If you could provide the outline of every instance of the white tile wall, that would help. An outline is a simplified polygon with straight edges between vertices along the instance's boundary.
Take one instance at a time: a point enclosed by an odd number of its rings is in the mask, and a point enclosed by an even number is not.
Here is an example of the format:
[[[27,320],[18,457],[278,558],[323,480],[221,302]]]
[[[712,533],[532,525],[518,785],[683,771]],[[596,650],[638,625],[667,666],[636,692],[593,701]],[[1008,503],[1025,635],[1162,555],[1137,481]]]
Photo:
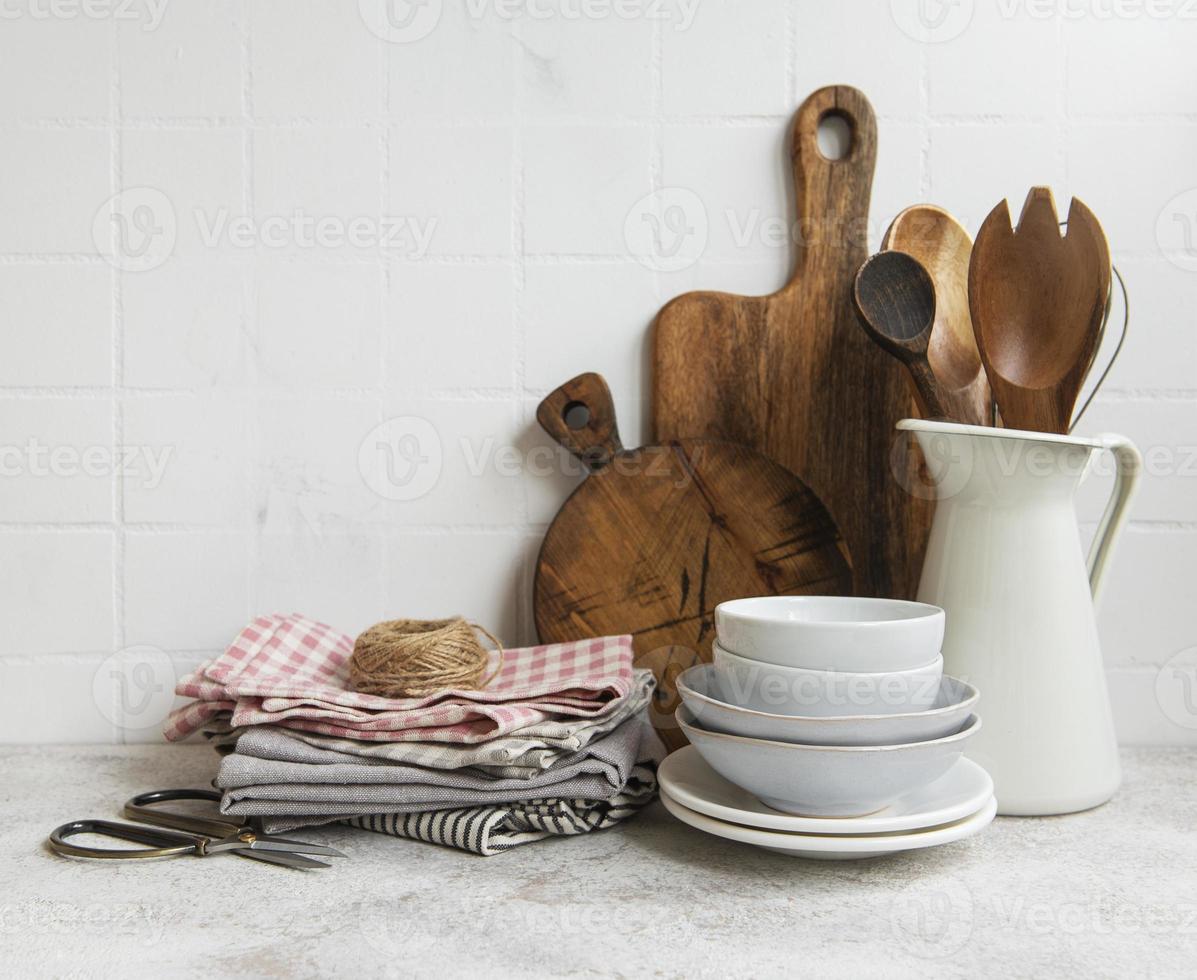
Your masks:
[[[10,401],[4,407],[5,447],[0,456],[0,511],[8,521],[32,524],[72,524],[110,521],[113,513],[112,445],[113,405],[111,398],[41,398]]]
[[[381,82],[384,59],[375,38],[363,29],[359,19],[346,15],[345,5],[337,0],[309,0],[298,7],[292,0],[255,0],[248,5],[252,56],[252,93],[254,114],[262,118],[325,119],[336,122],[375,119],[382,106]],[[326,56],[330,49],[338,53],[334,59]]]
[[[532,254],[591,255],[625,255],[624,218],[629,204],[652,190],[649,171],[651,132],[644,127],[595,125],[546,126],[538,125],[523,129],[523,186],[526,250]]]
[[[149,17],[121,21],[118,25],[119,62],[121,74],[120,109],[124,117],[240,117],[242,105],[241,54],[240,39],[245,29],[243,8],[237,0],[210,0],[204,3],[168,4],[171,9],[158,26],[147,30],[152,21]],[[77,108],[66,107],[60,115],[79,115]],[[103,54],[104,46],[96,43],[94,50]],[[151,8],[142,7],[147,16]]]
[[[166,531],[132,531],[125,536],[123,599],[124,629],[128,643],[172,650],[218,649],[227,644],[226,624],[248,619],[248,564],[243,533]]]
[[[388,215],[397,219],[409,219],[430,231],[430,247],[425,250],[431,255],[507,256],[512,250],[512,147],[514,136],[511,126],[481,125],[438,127],[414,125],[389,131],[389,163],[386,187]]]
[[[106,265],[39,265],[23,262],[0,266],[0,342],[5,352],[19,352],[19,356],[0,357],[0,384],[14,388],[105,387],[113,380],[112,349],[112,283],[115,273]]]
[[[973,230],[1003,194],[1017,206],[1033,181],[1084,197],[1102,218],[1132,293],[1132,327],[1123,356],[1084,427],[1128,432],[1149,452],[1150,470],[1113,568],[1099,617],[1118,723],[1124,740],[1197,743],[1197,731],[1168,709],[1175,657],[1197,644],[1189,596],[1197,562],[1197,329],[1197,214],[1196,23],[1184,4],[1060,4],[986,0],[941,5],[892,0],[800,5],[784,0],[672,0],[610,4],[439,3],[422,5],[406,29],[381,0],[170,0],[165,4],[7,4],[0,45],[0,460],[20,463],[0,478],[0,740],[152,740],[175,678],[223,644],[255,611],[299,610],[353,632],[386,615],[465,614],[512,642],[532,640],[529,575],[543,528],[581,476],[533,421],[538,399],[577,371],[600,369],[611,383],[626,445],[647,437],[648,325],[662,302],[690,288],[766,293],[780,286],[792,263],[787,120],[808,91],[837,81],[861,85],[878,109],[880,141],[871,228],[874,243],[898,208],[925,199],[951,208]],[[659,262],[643,223],[683,197],[686,240],[681,262]],[[1078,499],[1087,540],[1110,482],[1097,474]],[[64,709],[48,721],[32,707],[50,686]],[[44,474],[29,460],[31,438],[59,460]],[[65,465],[88,449],[93,469]]]
[[[58,128],[16,128],[7,129],[0,153],[0,213],[6,218],[0,225],[0,248],[6,254],[93,255],[98,253],[93,233],[94,219],[110,195],[111,143],[115,135],[104,129]],[[20,91],[21,86],[7,91]]]
[[[22,98],[5,98],[0,115],[5,120],[35,121],[46,118],[88,118],[102,120],[110,117],[109,92],[115,54],[110,43],[111,25],[99,20],[81,17],[68,21],[26,16],[6,18],[0,37],[0,90],[10,93],[22,92]]]
[[[150,274],[135,272],[120,273],[123,328],[123,381],[130,388],[173,390],[235,389],[248,381],[251,341],[248,333],[250,269],[231,262],[172,259]],[[111,372],[111,342],[109,338],[101,358],[105,372]]]

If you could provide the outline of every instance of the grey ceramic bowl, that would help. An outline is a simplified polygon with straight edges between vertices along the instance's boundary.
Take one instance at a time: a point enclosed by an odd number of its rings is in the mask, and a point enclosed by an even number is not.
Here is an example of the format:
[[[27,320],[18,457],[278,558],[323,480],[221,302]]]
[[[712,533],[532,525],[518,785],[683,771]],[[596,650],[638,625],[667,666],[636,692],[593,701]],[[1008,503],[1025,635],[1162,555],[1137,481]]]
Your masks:
[[[751,660],[729,652],[718,641],[713,644],[713,666],[720,678],[719,684],[725,700],[758,711],[776,714],[825,717],[855,714],[865,715],[900,714],[929,709],[935,701],[943,671],[943,657],[937,653],[930,662],[909,670],[877,672],[830,671],[807,668],[794,668]]]
[[[889,715],[851,715],[820,717],[776,714],[730,704],[720,685],[720,675],[713,665],[699,664],[684,671],[676,680],[677,691],[699,724],[710,731],[761,739],[799,744],[857,746],[903,744],[940,738],[959,732],[977,705],[979,694],[974,687],[960,680],[946,675],[941,678],[936,698],[929,709]]]
[[[707,763],[720,775],[756,796],[763,803],[782,812],[808,816],[827,817],[859,816],[875,812],[910,791],[942,776],[960,757],[968,741],[981,727],[980,719],[973,714],[960,732],[940,739],[898,745],[876,746],[816,746],[761,740],[709,731],[697,724],[688,706],[681,704],[676,713],[680,728]]]
[[[930,662],[940,651],[945,629],[945,612],[939,607],[917,602],[891,599],[833,596],[769,596],[733,600],[718,604],[714,612],[717,639],[725,649],[746,658],[788,667],[869,673],[910,670]]]

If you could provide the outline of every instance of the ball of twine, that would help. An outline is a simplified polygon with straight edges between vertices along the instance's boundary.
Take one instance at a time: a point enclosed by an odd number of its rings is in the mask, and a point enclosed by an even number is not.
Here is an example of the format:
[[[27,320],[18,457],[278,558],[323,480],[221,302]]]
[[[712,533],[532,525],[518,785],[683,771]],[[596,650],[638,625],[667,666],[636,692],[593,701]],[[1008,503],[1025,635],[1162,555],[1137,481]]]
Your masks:
[[[401,619],[381,622],[370,627],[357,637],[349,664],[351,685],[359,692],[393,698],[417,697],[447,689],[477,690],[486,686],[497,674],[503,664],[503,648],[497,639],[484,628],[458,617],[438,620]],[[498,662],[487,676],[489,652],[478,639],[475,630],[487,637],[499,652]]]

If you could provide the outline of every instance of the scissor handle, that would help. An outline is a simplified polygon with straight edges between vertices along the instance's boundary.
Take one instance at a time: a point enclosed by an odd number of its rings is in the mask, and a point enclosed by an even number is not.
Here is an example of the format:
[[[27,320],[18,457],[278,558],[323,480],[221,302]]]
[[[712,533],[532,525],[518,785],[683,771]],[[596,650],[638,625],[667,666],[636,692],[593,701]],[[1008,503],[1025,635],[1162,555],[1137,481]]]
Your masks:
[[[144,823],[149,823],[215,838],[225,838],[239,833],[245,826],[245,822],[238,820],[232,821],[198,815],[183,814],[167,809],[159,809],[156,804],[184,800],[212,802],[219,804],[222,797],[218,791],[208,789],[180,788],[152,791],[140,794],[126,802],[123,812],[125,817]]]
[[[207,842],[205,838],[142,826],[97,819],[74,820],[55,829],[48,839],[49,846],[57,853],[68,856],[105,859],[141,859],[167,857],[185,854],[203,854]],[[141,849],[108,848],[85,846],[68,843],[69,838],[81,834],[92,834],[151,846]]]

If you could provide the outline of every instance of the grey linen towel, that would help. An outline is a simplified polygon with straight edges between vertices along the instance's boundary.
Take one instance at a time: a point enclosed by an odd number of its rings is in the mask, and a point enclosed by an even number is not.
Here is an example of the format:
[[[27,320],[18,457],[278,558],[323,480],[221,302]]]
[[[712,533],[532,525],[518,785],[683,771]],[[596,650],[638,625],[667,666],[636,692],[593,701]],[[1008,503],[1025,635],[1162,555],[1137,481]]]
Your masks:
[[[570,836],[608,828],[632,816],[653,799],[656,791],[655,761],[645,760],[634,767],[628,781],[618,794],[606,800],[548,799],[452,810],[443,810],[420,813],[363,815],[341,821],[348,825],[400,837],[448,846],[485,856],[492,856],[517,846],[555,836]]]
[[[589,745],[584,757],[548,769],[532,779],[496,777],[470,770],[442,770],[404,764],[385,765],[354,763],[318,764],[262,759],[236,752],[223,758],[215,785],[225,791],[220,810],[229,815],[303,819],[291,824],[328,822],[342,817],[448,809],[525,801],[536,798],[607,800],[617,795],[628,781],[639,755],[645,723],[636,716]]]
[[[585,719],[570,724],[570,734],[564,738],[549,739],[532,732],[519,732],[484,743],[464,744],[409,742],[367,742],[272,726],[253,726],[235,731],[237,754],[280,761],[321,764],[337,763],[379,765],[405,764],[437,769],[464,769],[494,777],[531,780],[552,767],[577,761],[591,743],[605,735],[633,716],[641,713],[650,700],[655,683],[651,670],[636,670],[631,694],[609,715],[593,721]]]

